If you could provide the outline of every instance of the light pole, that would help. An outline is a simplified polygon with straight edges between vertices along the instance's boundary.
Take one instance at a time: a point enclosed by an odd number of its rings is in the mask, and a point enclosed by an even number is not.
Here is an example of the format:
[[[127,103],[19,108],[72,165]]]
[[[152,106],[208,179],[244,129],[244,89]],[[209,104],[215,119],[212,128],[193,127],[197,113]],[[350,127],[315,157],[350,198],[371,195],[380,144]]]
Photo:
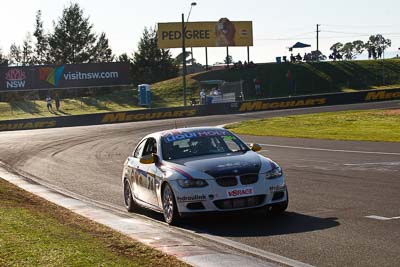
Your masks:
[[[186,75],[187,71],[186,66],[186,47],[185,43],[186,35],[186,29],[187,23],[189,20],[190,15],[191,13],[192,7],[197,5],[196,2],[192,2],[191,5],[187,20],[185,24],[184,13],[182,13],[182,49],[183,65],[182,69],[183,87],[183,92],[184,104],[185,108],[187,106],[186,87]]]

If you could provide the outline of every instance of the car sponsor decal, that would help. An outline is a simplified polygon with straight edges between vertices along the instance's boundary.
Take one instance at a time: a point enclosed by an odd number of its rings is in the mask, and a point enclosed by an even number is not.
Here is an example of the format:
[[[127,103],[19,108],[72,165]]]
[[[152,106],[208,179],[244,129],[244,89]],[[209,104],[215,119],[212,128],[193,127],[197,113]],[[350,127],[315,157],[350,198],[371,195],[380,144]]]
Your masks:
[[[54,127],[57,125],[56,121],[52,120],[50,121],[45,121],[31,122],[27,122],[7,123],[0,123],[0,131],[11,130],[21,130],[32,129],[49,128]]]
[[[165,142],[168,143],[181,140],[187,139],[191,139],[200,137],[217,136],[227,136],[231,134],[227,131],[223,130],[206,130],[202,131],[193,131],[189,132],[173,131],[169,131],[162,134],[163,137]]]
[[[188,179],[194,179],[191,175],[184,171],[174,166],[168,164],[162,163],[161,163],[158,165],[162,168],[167,168],[171,170],[175,171],[182,175],[184,177]]]
[[[237,167],[242,167],[240,166],[244,165],[238,162],[234,163],[230,163],[222,164],[215,166],[218,168],[229,169]]]
[[[391,92],[382,91],[378,92],[370,92],[366,95],[365,100],[366,101],[386,100],[388,100],[400,98],[400,92]]]
[[[206,201],[206,195],[204,194],[200,195],[196,194],[197,195],[183,196],[177,196],[177,201],[180,202],[191,202],[202,201]]]
[[[239,109],[240,112],[264,110],[283,108],[305,107],[312,106],[316,106],[323,105],[327,103],[327,98],[308,98],[310,99],[298,100],[280,101],[268,102],[258,101],[246,102],[242,103]]]
[[[112,113],[104,115],[104,116],[101,122],[104,123],[128,122],[133,121],[139,121],[148,120],[163,119],[172,118],[189,117],[194,116],[198,113],[196,109],[189,110],[181,110],[161,112],[147,112],[131,114],[127,112],[120,112]]]
[[[227,191],[227,197],[229,198],[233,198],[237,197],[246,196],[254,195],[254,188],[252,187],[247,187],[243,188],[239,188],[228,190]]]

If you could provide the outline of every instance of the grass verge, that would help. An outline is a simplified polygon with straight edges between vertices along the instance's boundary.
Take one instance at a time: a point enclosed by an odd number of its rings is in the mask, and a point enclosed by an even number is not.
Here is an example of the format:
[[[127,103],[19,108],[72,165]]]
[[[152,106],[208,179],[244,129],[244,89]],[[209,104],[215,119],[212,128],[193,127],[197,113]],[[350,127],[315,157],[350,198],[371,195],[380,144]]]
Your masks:
[[[0,266],[189,266],[172,257],[150,248],[104,226],[91,221],[24,191],[5,181],[0,178]]]
[[[343,140],[372,141],[400,142],[400,109],[395,109],[391,110],[346,111],[342,112],[332,112],[307,115],[299,115],[247,121],[230,125],[227,128],[238,134],[244,134],[264,136],[273,136],[322,139]]]

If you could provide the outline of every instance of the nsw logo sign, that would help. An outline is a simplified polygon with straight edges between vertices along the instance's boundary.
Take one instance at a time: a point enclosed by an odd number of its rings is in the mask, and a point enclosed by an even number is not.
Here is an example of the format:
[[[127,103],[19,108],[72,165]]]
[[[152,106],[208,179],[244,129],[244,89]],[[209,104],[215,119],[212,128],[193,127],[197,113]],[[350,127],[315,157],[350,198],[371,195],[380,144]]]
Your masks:
[[[17,68],[13,68],[9,70],[5,73],[6,85],[7,90],[9,88],[16,89],[25,88],[26,80],[26,73],[22,70]]]

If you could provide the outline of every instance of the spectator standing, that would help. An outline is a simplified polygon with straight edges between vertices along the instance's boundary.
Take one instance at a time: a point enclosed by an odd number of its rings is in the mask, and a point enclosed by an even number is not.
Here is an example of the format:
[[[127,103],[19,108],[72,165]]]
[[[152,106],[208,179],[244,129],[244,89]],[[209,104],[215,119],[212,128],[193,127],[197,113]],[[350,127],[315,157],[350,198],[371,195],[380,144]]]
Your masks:
[[[254,80],[254,84],[256,96],[260,96],[261,92],[261,81],[256,77]]]
[[[200,101],[203,106],[206,102],[206,94],[204,89],[201,89],[200,94]]]
[[[293,89],[294,86],[294,82],[292,74],[290,70],[291,69],[289,69],[286,75],[288,84],[289,93],[290,95],[290,93]]]
[[[58,95],[56,95],[55,99],[55,103],[56,109],[58,112],[60,108],[60,100]]]
[[[46,98],[47,107],[48,111],[53,110],[52,107],[52,100],[49,94]]]

